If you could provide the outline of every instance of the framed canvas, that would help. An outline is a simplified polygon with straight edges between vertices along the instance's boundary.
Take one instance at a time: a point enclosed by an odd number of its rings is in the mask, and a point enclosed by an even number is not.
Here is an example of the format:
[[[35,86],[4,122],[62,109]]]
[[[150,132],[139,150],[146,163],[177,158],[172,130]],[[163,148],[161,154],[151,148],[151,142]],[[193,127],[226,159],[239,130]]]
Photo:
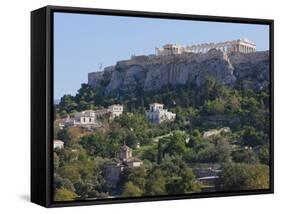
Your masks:
[[[48,6],[31,12],[31,201],[46,207],[50,207],[164,200],[246,195],[273,193],[273,20],[146,12]]]

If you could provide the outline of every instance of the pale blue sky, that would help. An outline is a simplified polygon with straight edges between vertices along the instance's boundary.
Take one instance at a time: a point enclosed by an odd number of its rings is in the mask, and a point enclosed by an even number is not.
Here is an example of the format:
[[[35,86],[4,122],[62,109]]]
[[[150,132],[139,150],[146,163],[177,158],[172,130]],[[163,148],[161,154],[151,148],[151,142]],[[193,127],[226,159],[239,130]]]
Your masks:
[[[186,45],[196,44],[210,42],[218,42],[243,38],[247,38],[256,43],[258,50],[269,50],[269,25],[242,24],[180,20],[157,19],[145,18],[96,15],[81,14],[61,13],[54,13],[54,98],[59,99],[65,94],[75,94],[82,83],[87,83],[87,73],[99,70],[100,64],[104,67],[114,65],[116,61],[128,59],[133,55],[154,54],[156,48],[168,43]]]

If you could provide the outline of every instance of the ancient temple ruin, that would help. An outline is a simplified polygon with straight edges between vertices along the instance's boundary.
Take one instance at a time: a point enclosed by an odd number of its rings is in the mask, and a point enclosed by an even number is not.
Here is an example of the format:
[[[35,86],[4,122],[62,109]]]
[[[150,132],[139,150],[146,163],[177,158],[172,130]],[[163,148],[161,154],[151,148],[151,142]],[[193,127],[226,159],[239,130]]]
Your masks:
[[[206,43],[188,46],[184,46],[173,44],[168,44],[156,49],[156,54],[159,55],[166,55],[179,54],[192,52],[193,53],[205,53],[212,49],[215,49],[220,50],[227,53],[232,52],[250,53],[256,51],[256,44],[247,39],[237,39],[239,40],[228,41],[216,43]]]

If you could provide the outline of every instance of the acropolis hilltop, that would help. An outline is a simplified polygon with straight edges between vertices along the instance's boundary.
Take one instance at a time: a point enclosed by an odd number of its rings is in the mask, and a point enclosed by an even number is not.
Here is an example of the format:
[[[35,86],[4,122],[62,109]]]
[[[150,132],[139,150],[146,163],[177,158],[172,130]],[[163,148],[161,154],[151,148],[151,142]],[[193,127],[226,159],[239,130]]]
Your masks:
[[[88,74],[88,85],[94,89],[103,88],[103,93],[108,95],[117,91],[132,91],[140,88],[145,91],[149,91],[158,90],[167,85],[184,85],[188,82],[194,83],[198,86],[204,83],[207,78],[215,78],[218,83],[224,85],[233,85],[243,74],[243,77],[251,73],[262,72],[265,76],[268,71],[269,55],[269,51],[256,51],[256,45],[252,42],[246,39],[240,39],[236,40],[216,43],[206,43],[202,44],[185,46],[175,45],[165,45],[160,48],[158,47],[155,54],[145,55],[134,55],[129,59],[117,61],[115,65],[109,66],[98,72],[92,72]],[[264,87],[263,83],[257,81],[250,87]]]
[[[205,43],[194,45],[189,46],[185,46],[174,44],[167,44],[159,48],[156,48],[156,54],[159,55],[166,55],[179,54],[192,52],[190,53],[205,53],[212,49],[215,49],[220,50],[227,53],[232,52],[250,53],[256,51],[256,44],[247,39],[239,39],[237,40],[228,41],[216,43]]]

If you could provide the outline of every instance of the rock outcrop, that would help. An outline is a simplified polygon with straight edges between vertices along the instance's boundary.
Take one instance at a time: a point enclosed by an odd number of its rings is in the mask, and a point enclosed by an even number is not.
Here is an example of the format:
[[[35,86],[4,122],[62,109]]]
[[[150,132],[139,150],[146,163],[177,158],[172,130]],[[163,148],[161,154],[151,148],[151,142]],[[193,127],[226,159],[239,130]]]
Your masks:
[[[246,54],[242,53],[235,53],[227,54],[219,50],[213,49],[206,53],[190,53],[177,55],[161,56],[136,56],[131,59],[117,62],[115,66],[106,67],[102,72],[93,72],[88,74],[88,84],[95,89],[101,87],[104,89],[104,93],[107,94],[117,91],[127,91],[139,89],[146,91],[159,89],[166,85],[173,85],[184,84],[192,82],[199,86],[210,78],[215,80],[220,84],[233,86],[237,80],[249,80],[249,87],[263,87],[269,79],[269,51],[250,53]]]

